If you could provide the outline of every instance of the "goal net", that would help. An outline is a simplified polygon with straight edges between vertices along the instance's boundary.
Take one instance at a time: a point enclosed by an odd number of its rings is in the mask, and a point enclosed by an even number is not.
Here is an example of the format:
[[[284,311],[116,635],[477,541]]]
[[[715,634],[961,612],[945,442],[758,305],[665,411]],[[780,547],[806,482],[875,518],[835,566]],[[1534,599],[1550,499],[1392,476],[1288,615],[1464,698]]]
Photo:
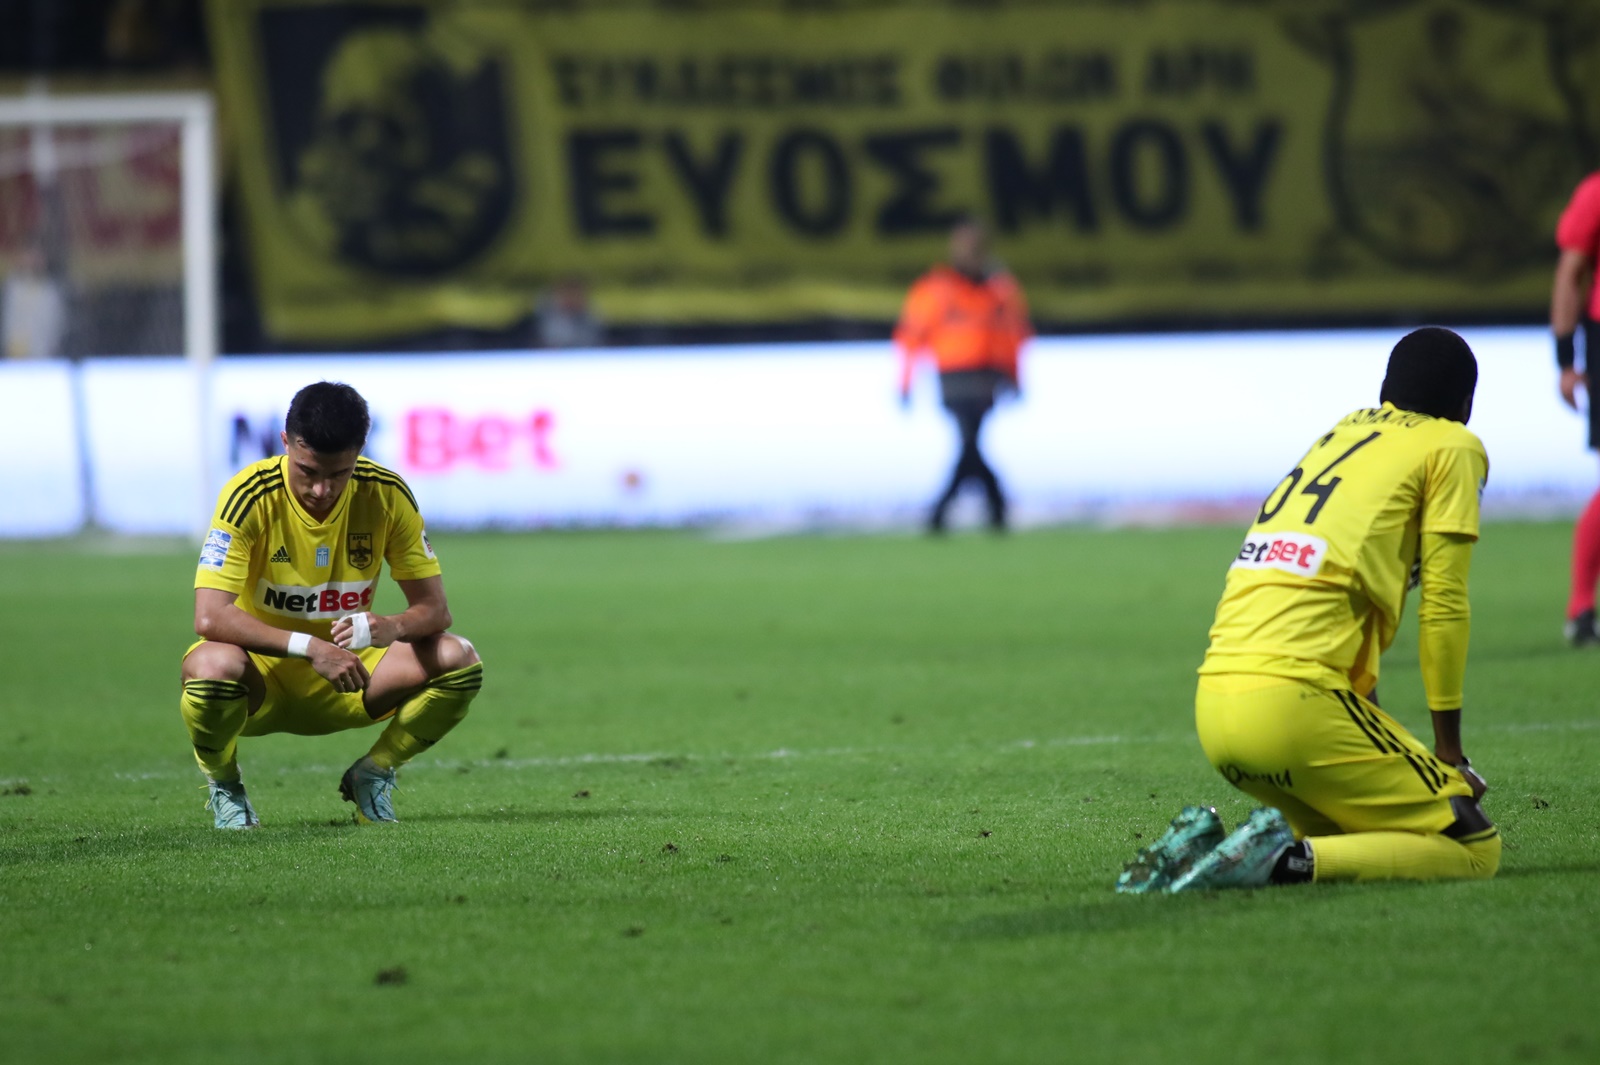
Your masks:
[[[158,355],[188,357],[203,366],[216,352],[215,254],[211,100],[203,93],[52,96],[37,94],[0,100],[0,356],[12,359]]]

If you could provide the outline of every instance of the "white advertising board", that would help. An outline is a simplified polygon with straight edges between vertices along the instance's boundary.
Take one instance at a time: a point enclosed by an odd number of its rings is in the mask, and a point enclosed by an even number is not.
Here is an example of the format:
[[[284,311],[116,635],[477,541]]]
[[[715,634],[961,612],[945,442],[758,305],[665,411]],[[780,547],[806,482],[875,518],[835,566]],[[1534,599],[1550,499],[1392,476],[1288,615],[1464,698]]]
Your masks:
[[[209,386],[211,416],[199,418],[200,390],[184,364],[174,360],[101,361],[83,370],[98,519],[109,528],[189,533],[204,521],[200,505],[234,469],[274,449],[286,406],[298,387],[318,379],[345,380],[366,395],[376,421],[367,453],[406,476],[435,527],[666,523],[721,519],[821,523],[913,518],[937,493],[954,458],[955,435],[938,404],[935,377],[923,374],[909,410],[896,402],[896,359],[886,343],[480,355],[229,358],[216,364]],[[987,448],[1023,519],[1112,514],[1142,505],[1236,504],[1261,498],[1323,429],[1352,409],[1373,403],[1397,330],[1040,339],[1025,352],[1022,398],[998,408],[985,430]],[[1584,447],[1585,419],[1559,405],[1548,336],[1535,328],[1465,330],[1480,360],[1480,385],[1472,426],[1485,440],[1493,463],[1486,506],[1569,508],[1593,491],[1597,472]],[[43,478],[18,456],[72,451],[62,416],[66,379],[57,368],[13,401],[17,367],[0,367],[8,447],[0,482],[29,503],[27,522],[8,504],[0,534],[35,535],[76,527],[66,491],[46,518],[44,503],[71,469]]]
[[[205,495],[202,485],[203,462],[200,379],[194,367],[180,359],[124,359],[89,361],[83,369],[84,408],[88,423],[87,444],[92,474],[94,521],[105,529],[138,534],[195,532],[208,515],[198,515]]]
[[[74,533],[85,523],[83,465],[79,446],[71,367],[64,363],[0,363],[0,537],[47,537]]]

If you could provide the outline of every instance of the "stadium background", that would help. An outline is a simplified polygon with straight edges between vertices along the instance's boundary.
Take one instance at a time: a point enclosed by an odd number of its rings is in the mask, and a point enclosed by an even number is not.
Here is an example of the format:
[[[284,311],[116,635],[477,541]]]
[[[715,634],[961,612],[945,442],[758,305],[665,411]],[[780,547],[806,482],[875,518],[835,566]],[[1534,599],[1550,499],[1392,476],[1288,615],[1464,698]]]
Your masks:
[[[113,324],[74,332],[71,362],[0,366],[9,445],[60,426],[50,463],[5,465],[3,535],[53,535],[90,525],[131,532],[188,532],[226,472],[273,446],[272,420],[297,380],[337,372],[370,389],[380,409],[373,453],[403,470],[441,526],[513,526],[724,521],[782,526],[903,522],[935,488],[951,446],[927,380],[910,416],[894,410],[888,331],[907,283],[940,256],[951,219],[969,210],[994,227],[998,252],[1026,287],[1042,336],[1029,353],[1023,401],[994,420],[990,435],[1024,521],[1228,514],[1277,474],[1255,457],[1293,452],[1301,420],[1322,421],[1369,399],[1374,370],[1398,328],[1428,320],[1465,327],[1486,358],[1478,424],[1496,461],[1487,504],[1502,512],[1568,510],[1590,482],[1579,423],[1548,402],[1552,370],[1538,330],[1548,292],[1554,220],[1574,182],[1598,162],[1592,86],[1600,53],[1583,4],[1161,2],[1134,6],[1098,2],[608,3],[277,2],[137,3],[9,4],[4,63],[18,92],[200,87],[218,99],[220,352],[213,385],[189,385],[155,340],[118,359],[136,331],[87,298],[81,274],[109,274],[124,307],[157,260],[175,255],[176,159],[88,179],[90,207],[65,206],[63,227],[90,230],[97,251],[62,271],[75,320]],[[533,352],[539,295],[569,277],[589,287],[608,350]],[[0,257],[15,267],[48,212],[25,170],[7,174]],[[130,470],[128,433],[151,416],[162,423],[161,462]],[[1179,467],[1152,434],[1198,442]],[[12,159],[26,153],[28,130],[11,130]],[[1225,416],[1228,404],[1254,408],[1249,423]]]

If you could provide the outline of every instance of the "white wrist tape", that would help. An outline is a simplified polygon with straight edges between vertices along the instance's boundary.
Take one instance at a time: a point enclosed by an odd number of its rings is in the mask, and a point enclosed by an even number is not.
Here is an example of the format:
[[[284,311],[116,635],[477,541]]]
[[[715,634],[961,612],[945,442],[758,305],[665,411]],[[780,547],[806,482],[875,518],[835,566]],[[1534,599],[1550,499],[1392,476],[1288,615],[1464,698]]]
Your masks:
[[[351,640],[347,647],[348,650],[354,651],[366,648],[372,645],[371,629],[368,614],[364,612],[348,616],[352,624]]]
[[[286,655],[293,657],[307,657],[311,636],[301,632],[290,633]]]

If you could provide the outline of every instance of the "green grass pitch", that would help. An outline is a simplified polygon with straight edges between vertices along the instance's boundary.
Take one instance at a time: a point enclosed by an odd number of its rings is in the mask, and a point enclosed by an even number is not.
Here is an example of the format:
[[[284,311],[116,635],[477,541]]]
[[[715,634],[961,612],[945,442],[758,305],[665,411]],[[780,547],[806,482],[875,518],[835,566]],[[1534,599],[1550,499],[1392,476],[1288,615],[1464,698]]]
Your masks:
[[[1503,872],[1493,883],[1340,885],[1180,898],[1118,898],[1109,887],[1121,864],[1185,802],[1212,801],[1232,825],[1249,807],[1206,766],[1192,732],[1193,674],[1238,529],[1030,532],[1008,538],[802,537],[724,544],[681,533],[437,536],[455,618],[486,659],[486,688],[462,728],[401,774],[398,827],[356,827],[334,791],[339,774],[375,734],[245,741],[242,766],[264,826],[251,834],[213,831],[176,709],[178,658],[190,637],[192,550],[120,552],[92,544],[0,545],[0,1063],[208,1062],[537,1063],[1484,1062],[1600,1061],[1600,927],[1597,673],[1600,658],[1560,644],[1567,527],[1493,524],[1475,559],[1466,747],[1493,787],[1486,806],[1505,832]],[[1385,665],[1384,705],[1418,731],[1426,725],[1410,624]]]

